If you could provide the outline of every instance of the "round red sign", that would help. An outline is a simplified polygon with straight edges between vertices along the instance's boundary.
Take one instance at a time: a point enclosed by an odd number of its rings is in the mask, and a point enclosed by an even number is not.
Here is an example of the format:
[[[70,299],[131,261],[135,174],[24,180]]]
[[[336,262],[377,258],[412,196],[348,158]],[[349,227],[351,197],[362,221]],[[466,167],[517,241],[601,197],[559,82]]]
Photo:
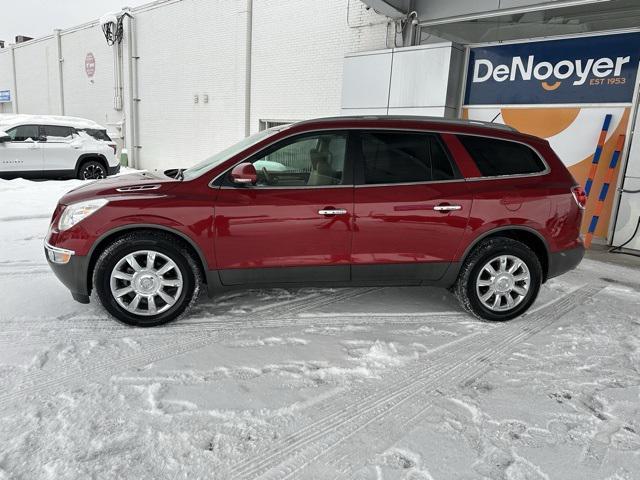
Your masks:
[[[88,77],[90,78],[94,76],[95,72],[95,59],[94,55],[90,52],[86,54],[85,63],[85,71]]]

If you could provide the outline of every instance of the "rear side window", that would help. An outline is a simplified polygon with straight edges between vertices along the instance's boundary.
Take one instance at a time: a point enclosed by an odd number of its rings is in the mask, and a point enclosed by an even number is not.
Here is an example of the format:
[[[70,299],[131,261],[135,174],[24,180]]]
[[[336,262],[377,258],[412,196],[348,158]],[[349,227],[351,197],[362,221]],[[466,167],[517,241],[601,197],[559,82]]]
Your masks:
[[[48,140],[59,138],[65,139],[72,136],[74,132],[73,128],[65,126],[57,126],[46,125],[42,126],[44,134]]]
[[[360,134],[365,184],[387,184],[421,182],[452,179],[456,178],[452,165],[438,138],[431,134],[384,132],[368,132]]]
[[[473,136],[459,135],[459,139],[476,163],[483,177],[539,173],[545,170],[546,166],[537,153],[531,148],[523,144],[505,140]]]

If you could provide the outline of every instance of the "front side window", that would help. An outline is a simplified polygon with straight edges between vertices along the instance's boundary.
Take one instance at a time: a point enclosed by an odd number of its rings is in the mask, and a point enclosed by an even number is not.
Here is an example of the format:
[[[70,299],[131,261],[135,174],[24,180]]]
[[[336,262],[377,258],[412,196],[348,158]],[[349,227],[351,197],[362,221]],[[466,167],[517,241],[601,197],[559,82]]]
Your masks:
[[[347,135],[342,133],[336,134],[316,134],[306,136],[289,141],[284,145],[280,144],[254,160],[252,162],[258,174],[258,186],[275,186],[294,187],[342,185],[347,141]]]
[[[6,132],[12,141],[19,142],[23,142],[29,139],[36,141],[39,137],[39,131],[38,126],[34,125],[24,125],[10,129]]]
[[[483,177],[541,173],[547,168],[535,150],[526,145],[510,141],[476,136],[460,135],[458,137],[478,167]]]
[[[73,136],[74,130],[73,128],[64,126],[56,126],[46,125],[42,126],[44,135],[48,141],[65,140],[69,139]]]
[[[386,184],[424,182],[455,179],[456,175],[448,156],[438,138],[432,134],[392,132],[369,132],[360,134],[360,143],[362,154],[365,184]]]

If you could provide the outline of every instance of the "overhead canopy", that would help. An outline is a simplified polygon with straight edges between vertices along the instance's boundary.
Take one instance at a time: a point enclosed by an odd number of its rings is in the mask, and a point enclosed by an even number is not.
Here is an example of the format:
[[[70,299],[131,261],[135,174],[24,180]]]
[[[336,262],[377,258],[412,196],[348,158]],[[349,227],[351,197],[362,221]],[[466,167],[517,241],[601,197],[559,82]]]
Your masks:
[[[431,35],[463,44],[500,41],[592,32],[636,27],[640,26],[640,0],[459,0],[455,2],[448,0],[364,0],[362,1],[380,13],[397,19],[414,12],[421,27],[421,35],[423,42]]]

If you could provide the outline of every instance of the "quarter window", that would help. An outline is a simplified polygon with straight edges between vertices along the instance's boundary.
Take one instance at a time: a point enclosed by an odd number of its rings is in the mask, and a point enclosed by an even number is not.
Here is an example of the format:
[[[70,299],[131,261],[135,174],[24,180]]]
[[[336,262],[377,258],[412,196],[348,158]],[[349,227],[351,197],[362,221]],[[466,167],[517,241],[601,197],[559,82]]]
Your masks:
[[[38,126],[34,125],[24,125],[22,126],[14,127],[6,132],[12,141],[19,142],[23,142],[29,139],[37,140],[39,136]]]
[[[367,132],[360,135],[364,167],[364,180],[366,184],[411,183],[455,179],[456,175],[447,154],[437,137],[431,134],[383,132]]]
[[[539,173],[544,171],[546,166],[537,153],[531,148],[523,144],[505,140],[473,136],[459,135],[459,139],[476,163],[483,177]]]
[[[342,184],[344,169],[347,140],[346,134],[320,134],[295,139],[283,146],[278,147],[252,161],[258,174],[258,186],[285,186],[290,187],[313,186],[325,186]]]

